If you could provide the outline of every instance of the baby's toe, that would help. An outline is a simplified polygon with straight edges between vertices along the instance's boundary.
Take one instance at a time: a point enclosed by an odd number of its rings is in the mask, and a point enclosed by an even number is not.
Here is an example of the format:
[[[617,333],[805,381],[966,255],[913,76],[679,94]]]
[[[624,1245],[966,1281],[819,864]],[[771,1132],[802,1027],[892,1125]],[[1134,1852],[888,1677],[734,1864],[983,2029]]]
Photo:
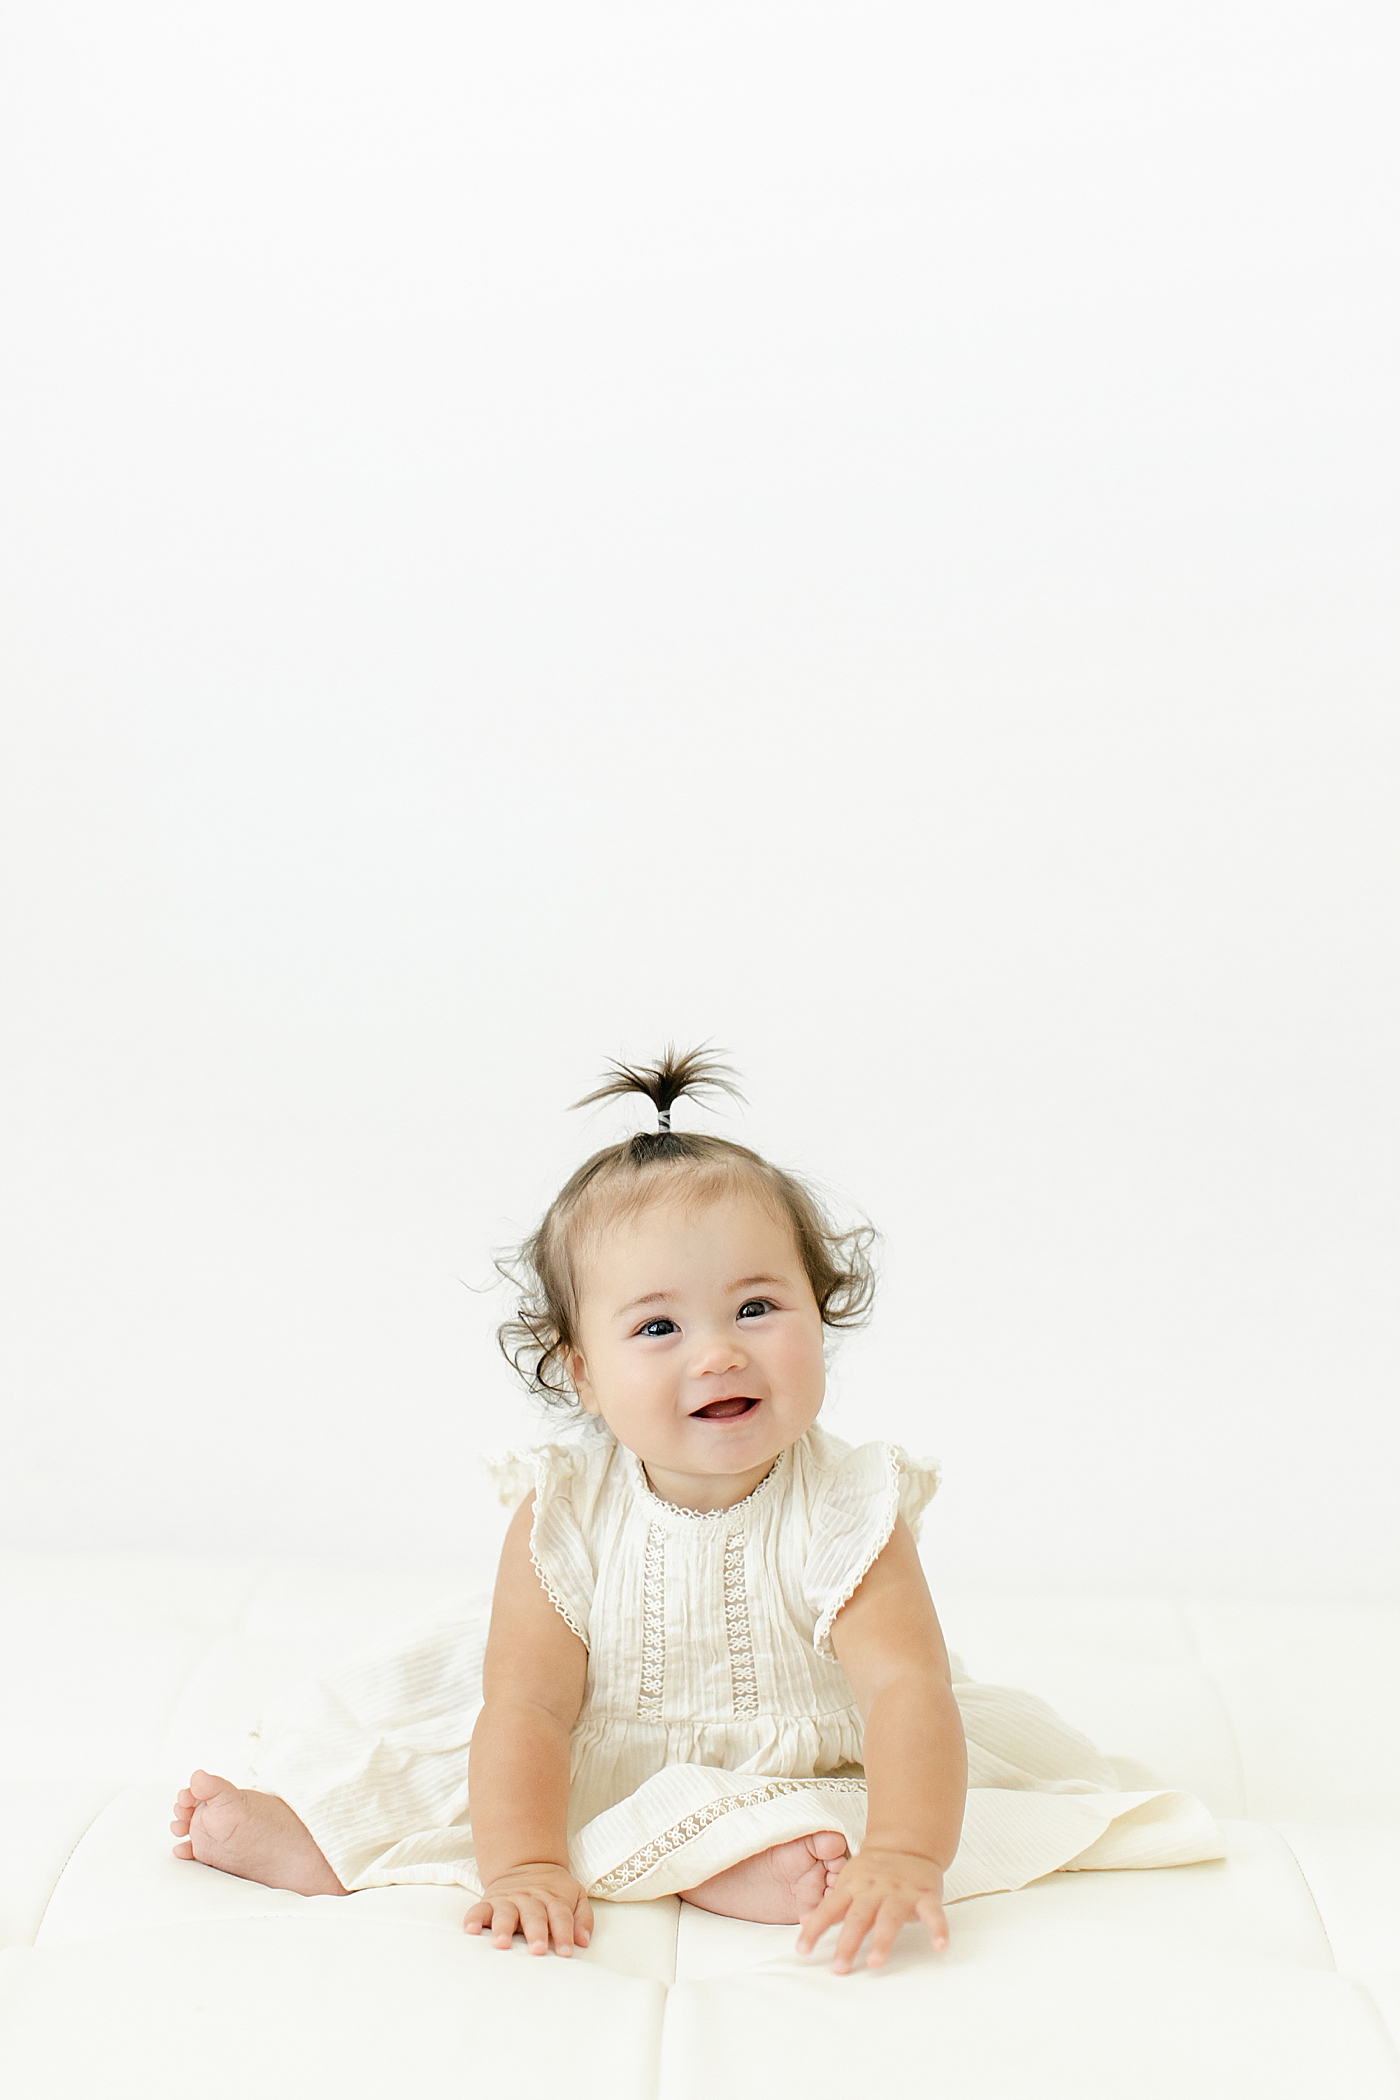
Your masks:
[[[825,1873],[820,1862],[814,1862],[809,1870],[797,1877],[793,1884],[793,1894],[797,1905],[799,1917],[813,1910],[824,1896],[828,1886]]]

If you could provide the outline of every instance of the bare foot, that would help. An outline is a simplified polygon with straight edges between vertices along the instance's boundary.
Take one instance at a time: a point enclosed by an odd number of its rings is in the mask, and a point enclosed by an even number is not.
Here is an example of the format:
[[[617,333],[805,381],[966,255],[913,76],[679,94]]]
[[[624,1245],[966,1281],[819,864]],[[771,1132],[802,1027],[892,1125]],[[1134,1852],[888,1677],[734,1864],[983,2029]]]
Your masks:
[[[740,1862],[694,1888],[682,1892],[684,1900],[709,1911],[741,1920],[778,1924],[797,1924],[817,1906],[837,1877],[848,1855],[845,1836],[828,1830],[778,1845]]]
[[[228,1781],[201,1770],[194,1772],[188,1786],[177,1795],[171,1829],[182,1841],[173,1848],[176,1858],[194,1860],[270,1887],[310,1895],[347,1893],[305,1826],[286,1802],[272,1794],[235,1788]]]

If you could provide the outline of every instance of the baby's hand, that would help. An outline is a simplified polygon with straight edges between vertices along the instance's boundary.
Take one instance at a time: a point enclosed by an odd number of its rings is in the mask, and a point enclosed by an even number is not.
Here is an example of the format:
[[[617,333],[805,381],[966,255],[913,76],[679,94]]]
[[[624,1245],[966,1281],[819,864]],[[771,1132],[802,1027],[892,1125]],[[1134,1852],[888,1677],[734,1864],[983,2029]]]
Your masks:
[[[569,1958],[576,1947],[587,1948],[593,1928],[593,1912],[581,1884],[564,1868],[549,1862],[524,1864],[493,1880],[464,1920],[464,1930],[476,1936],[489,1929],[495,1947],[509,1949],[517,1931],[524,1935],[530,1954],[543,1955],[548,1951],[552,1934],[555,1953]]]
[[[926,1924],[936,1952],[948,1945],[948,1925],[942,1905],[943,1871],[931,1860],[915,1854],[867,1848],[849,1860],[822,1900],[802,1923],[797,1944],[798,1953],[810,1953],[824,1932],[844,1918],[832,1965],[834,1974],[847,1974],[868,1934],[871,1944],[866,1958],[868,1967],[882,1965],[899,1930],[914,1915]]]

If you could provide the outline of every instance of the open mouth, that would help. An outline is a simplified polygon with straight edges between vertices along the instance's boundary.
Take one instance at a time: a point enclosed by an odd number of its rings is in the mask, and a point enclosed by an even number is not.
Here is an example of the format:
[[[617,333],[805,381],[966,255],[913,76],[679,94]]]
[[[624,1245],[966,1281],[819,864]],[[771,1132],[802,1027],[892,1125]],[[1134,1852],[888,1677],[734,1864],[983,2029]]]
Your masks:
[[[736,1396],[714,1401],[692,1413],[691,1419],[714,1421],[726,1421],[738,1419],[751,1413],[760,1403],[758,1399],[750,1396]]]

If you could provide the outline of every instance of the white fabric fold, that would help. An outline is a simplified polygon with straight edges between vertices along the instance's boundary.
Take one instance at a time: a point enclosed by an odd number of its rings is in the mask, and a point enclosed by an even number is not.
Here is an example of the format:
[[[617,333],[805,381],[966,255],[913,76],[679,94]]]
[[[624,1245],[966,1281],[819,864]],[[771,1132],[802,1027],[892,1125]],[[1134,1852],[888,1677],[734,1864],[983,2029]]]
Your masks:
[[[680,1892],[773,1845],[829,1828],[842,1831],[852,1849],[858,1849],[866,1818],[866,1788],[861,1780],[834,1776],[822,1779],[760,1778],[694,1765],[669,1767],[576,1833],[569,1850],[572,1870],[591,1895],[620,1901],[641,1901]]]
[[[617,1901],[644,1901],[685,1891],[774,1845],[829,1829],[843,1834],[852,1853],[860,1851],[866,1823],[866,1787],[858,1778],[757,1779],[705,1767],[669,1767],[576,1834],[571,1847],[571,1868],[591,1895]],[[1225,1856],[1215,1821],[1195,1798],[1175,1791],[1059,1793],[983,1788],[970,1790],[959,1850],[945,1877],[946,1902],[1019,1888],[1056,1870],[1170,1867]]]

